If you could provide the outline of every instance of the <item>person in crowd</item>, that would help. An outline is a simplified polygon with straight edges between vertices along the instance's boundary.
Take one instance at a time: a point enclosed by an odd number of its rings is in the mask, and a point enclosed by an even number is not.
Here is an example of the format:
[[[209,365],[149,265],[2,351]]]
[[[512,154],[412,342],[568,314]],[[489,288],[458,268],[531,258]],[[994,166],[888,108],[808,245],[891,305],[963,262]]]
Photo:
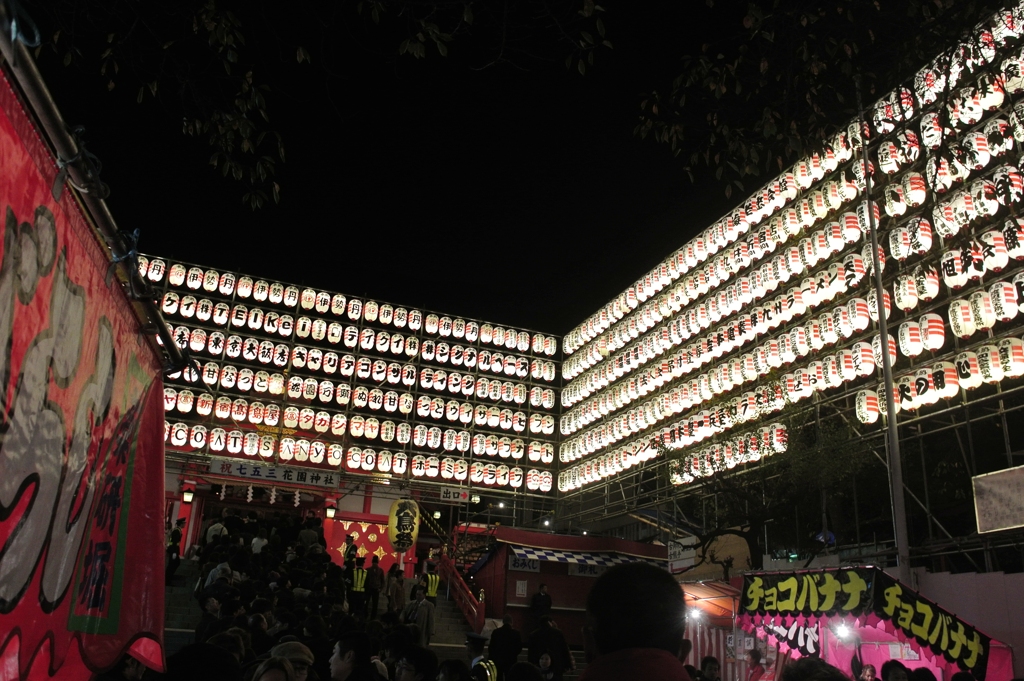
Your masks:
[[[412,631],[407,626],[397,625],[385,636],[382,643],[383,647],[384,657],[383,661],[388,672],[388,677],[392,679],[396,678],[395,668],[398,661],[407,649],[415,645],[415,638]]]
[[[330,662],[331,681],[385,681],[377,671],[371,660],[372,652],[372,645],[368,636],[361,632],[353,632],[342,635],[335,645]]]
[[[243,648],[242,663],[243,667],[255,661],[256,655],[252,648],[252,641],[251,636],[246,628],[236,626],[228,629],[226,633],[237,636],[243,644]]]
[[[260,554],[262,550],[269,542],[266,528],[258,528],[257,536],[252,539],[251,546],[252,554],[256,555]]]
[[[509,614],[504,614],[502,626],[493,630],[490,637],[488,648],[488,656],[495,664],[500,674],[504,678],[509,667],[515,664],[523,647],[522,637],[519,631],[513,628],[513,617]]]
[[[245,526],[245,522],[241,517],[237,515],[236,510],[232,508],[226,508],[223,512],[223,516],[221,521],[230,536],[236,537],[243,533]]]
[[[551,658],[551,671],[554,679],[561,679],[563,674],[569,670],[575,670],[575,663],[568,646],[565,636],[558,628],[553,618],[548,615],[543,615],[540,619],[539,627],[528,638],[527,645],[529,662],[539,667],[542,654],[548,653]]]
[[[195,643],[204,643],[209,637],[209,631],[212,626],[218,622],[221,609],[221,603],[215,596],[206,596],[201,603],[203,613],[201,618],[195,629]]]
[[[544,681],[555,681],[558,677],[552,667],[552,656],[546,652],[541,655],[539,663],[539,669],[541,677]]]
[[[935,675],[928,667],[919,667],[909,671],[909,681],[938,681]]]
[[[440,578],[436,571],[436,566],[432,563],[427,563],[427,572],[425,576],[426,584],[426,597],[428,601],[436,606],[437,600],[437,595],[440,583]]]
[[[365,620],[366,600],[366,583],[368,576],[368,571],[364,568],[365,562],[365,557],[357,557],[355,563],[355,567],[352,571],[350,579],[348,598],[350,606],[350,612],[360,618]]]
[[[287,658],[280,657],[271,657],[259,664],[252,677],[253,681],[295,681],[296,679],[293,667]]]
[[[379,611],[379,598],[385,583],[385,573],[379,565],[380,560],[379,556],[373,556],[370,567],[367,571],[366,586],[366,591],[369,608],[369,619],[376,619]]]
[[[704,681],[719,681],[720,667],[719,660],[713,656],[706,656],[701,659],[699,677]]]
[[[389,611],[398,614],[402,613],[406,606],[404,587],[404,580],[398,564],[393,564],[389,571],[387,587],[388,607]]]
[[[215,520],[207,529],[205,535],[205,540],[207,545],[215,545],[220,538],[228,535],[228,531],[224,524],[218,520]]]
[[[181,562],[181,547],[182,533],[180,528],[184,524],[185,518],[179,518],[175,528],[171,531],[166,550],[165,586],[171,586],[173,578]]]
[[[780,681],[849,681],[847,676],[840,670],[818,658],[804,657],[787,663],[782,672]]]
[[[308,550],[312,546],[318,542],[318,535],[316,531],[314,519],[311,518],[306,521],[303,529],[298,534],[298,540],[301,545]]]
[[[859,681],[875,681],[876,677],[876,669],[874,665],[865,663],[857,677]]]
[[[758,681],[764,673],[764,669],[761,664],[762,656],[761,652],[756,647],[747,652],[746,659],[748,668],[746,681]]]
[[[253,649],[257,656],[261,655],[269,651],[273,644],[273,640],[268,633],[269,626],[265,616],[261,614],[257,613],[250,615],[247,629],[251,637]]]
[[[320,615],[310,614],[303,623],[303,630],[302,641],[312,653],[315,660],[313,666],[319,678],[326,679],[329,675],[329,661],[333,648],[328,632],[326,621]]]
[[[358,545],[355,544],[354,535],[348,534],[346,537],[345,542],[342,548],[343,550],[344,561],[346,568],[350,571],[354,568],[356,559],[358,556]]]
[[[882,681],[908,681],[909,677],[908,669],[898,660],[889,660],[882,664],[880,672]]]
[[[210,644],[228,651],[236,660],[240,666],[243,664],[245,656],[244,644],[239,636],[223,631],[210,637],[206,642]]]
[[[644,562],[636,562],[611,567],[596,580],[586,600],[586,624],[583,629],[588,665],[579,681],[606,681],[622,679],[658,679],[662,681],[692,681],[678,658],[685,631],[685,602],[679,585],[667,571]]]
[[[414,599],[405,610],[405,624],[414,624],[419,630],[418,644],[423,647],[428,647],[435,630],[434,605],[427,601],[424,587],[417,587],[414,591]]]
[[[141,662],[128,654],[124,654],[120,659],[115,666],[111,669],[94,677],[94,681],[139,681],[143,678],[147,671],[147,667]]]
[[[437,655],[431,650],[417,646],[411,646],[406,649],[395,665],[394,681],[434,681],[437,675],[438,661]]]
[[[530,608],[536,621],[539,622],[541,617],[549,615],[552,609],[552,599],[548,592],[547,584],[541,583],[538,588],[538,592],[533,595]]]
[[[310,671],[315,661],[312,651],[305,645],[296,641],[280,643],[272,648],[270,652],[271,658],[278,657],[285,658],[290,662],[293,669],[295,681],[307,681],[310,675]]]
[[[468,632],[465,645],[472,678],[476,681],[498,681],[498,671],[495,663],[487,658],[484,652],[488,637],[472,632]]]
[[[460,659],[450,659],[442,662],[438,669],[437,681],[473,681],[470,670],[466,662]]]

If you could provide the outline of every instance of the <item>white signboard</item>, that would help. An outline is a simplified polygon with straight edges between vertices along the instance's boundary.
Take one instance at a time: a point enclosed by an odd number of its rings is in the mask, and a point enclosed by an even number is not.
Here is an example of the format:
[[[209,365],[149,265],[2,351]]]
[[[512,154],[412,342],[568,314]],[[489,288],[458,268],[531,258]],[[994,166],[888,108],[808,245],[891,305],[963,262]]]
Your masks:
[[[516,597],[523,598],[527,597],[528,591],[528,580],[516,580]]]
[[[583,564],[569,563],[568,566],[568,576],[587,577],[598,577],[606,570],[606,566],[600,566]]]
[[[693,547],[697,544],[697,537],[687,537],[680,540],[670,540],[667,545],[669,562],[668,566],[671,573],[675,574],[683,572],[693,567],[695,563],[696,551]]]
[[[521,571],[539,573],[539,560],[535,559],[530,559],[520,558],[511,553],[509,556],[509,571]]]
[[[330,470],[269,465],[265,463],[213,457],[207,467],[209,473],[243,480],[254,485],[269,486],[294,484],[330,488],[336,488],[340,480],[339,473]]]
[[[972,477],[978,533],[985,533],[1024,527],[1024,465],[996,472]]]
[[[445,501],[459,503],[469,503],[470,499],[470,495],[468,491],[455,487],[445,487],[440,490],[440,500]]]

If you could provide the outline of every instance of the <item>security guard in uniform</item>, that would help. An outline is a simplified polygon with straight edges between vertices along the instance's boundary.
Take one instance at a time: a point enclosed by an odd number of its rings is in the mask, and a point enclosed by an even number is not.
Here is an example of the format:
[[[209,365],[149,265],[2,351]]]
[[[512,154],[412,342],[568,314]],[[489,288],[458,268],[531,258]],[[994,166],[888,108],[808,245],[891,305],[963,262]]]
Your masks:
[[[367,571],[364,569],[365,557],[358,557],[355,561],[355,567],[351,576],[351,587],[349,596],[350,610],[351,613],[361,618],[365,618],[366,596],[366,589]]]
[[[437,597],[440,581],[440,577],[436,573],[436,566],[433,564],[428,564],[427,567],[428,574],[426,576],[426,599],[431,603],[436,605]]]
[[[474,681],[500,681],[498,669],[493,661],[486,659],[484,651],[488,638],[482,635],[471,632],[467,633],[466,648],[470,663],[471,675]]]

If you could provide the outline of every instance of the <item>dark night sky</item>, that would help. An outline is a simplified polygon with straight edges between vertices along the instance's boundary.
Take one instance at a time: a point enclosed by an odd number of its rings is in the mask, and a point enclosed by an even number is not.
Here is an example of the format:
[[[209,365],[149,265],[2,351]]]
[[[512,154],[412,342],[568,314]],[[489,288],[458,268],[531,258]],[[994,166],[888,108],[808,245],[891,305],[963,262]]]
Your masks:
[[[269,100],[272,123],[284,135],[288,163],[278,166],[283,201],[255,212],[241,204],[242,186],[222,179],[205,163],[211,151],[203,142],[182,136],[179,115],[163,101],[136,106],[134,87],[106,91],[105,80],[45,57],[40,66],[68,123],[86,125],[89,148],[104,161],[103,178],[113,189],[108,202],[122,230],[140,229],[142,251],[370,298],[563,334],[732,205],[715,185],[693,185],[667,148],[633,137],[640,93],[668,84],[681,54],[690,52],[704,30],[687,12],[691,3],[660,3],[656,12],[647,3],[609,2],[605,20],[614,50],[601,50],[596,66],[583,77],[566,71],[563,60],[473,71],[456,41],[447,60],[433,53],[423,62],[373,52],[392,46],[380,40],[374,49],[356,43],[347,73],[326,87],[323,77],[288,63],[276,72]]]

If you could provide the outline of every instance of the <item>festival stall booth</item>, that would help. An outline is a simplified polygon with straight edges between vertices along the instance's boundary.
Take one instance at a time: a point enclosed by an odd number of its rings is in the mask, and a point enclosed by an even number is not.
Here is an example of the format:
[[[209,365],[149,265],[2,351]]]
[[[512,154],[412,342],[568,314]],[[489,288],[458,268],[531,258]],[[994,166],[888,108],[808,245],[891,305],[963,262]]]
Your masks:
[[[745,677],[745,670],[743,666],[742,633],[736,630],[736,613],[739,603],[741,580],[736,579],[736,584],[716,580],[685,582],[680,583],[687,607],[686,638],[692,645],[691,651],[685,662],[699,668],[701,658],[712,656],[719,660],[721,678],[731,680]]]
[[[855,666],[870,664],[878,669],[889,660],[898,660],[910,669],[926,666],[941,681],[964,669],[981,681],[1008,681],[1013,677],[1011,648],[987,636],[962,620],[875,567],[857,567],[792,572],[748,573],[744,580],[737,623],[742,629],[767,643],[777,654],[774,661],[768,656],[767,678],[776,678],[789,659],[805,656],[819,657],[849,674]]]
[[[645,561],[663,565],[667,559],[666,546],[639,543],[616,538],[558,535],[498,526],[492,534],[497,544],[471,574],[470,586],[478,593],[483,590],[486,617],[500,620],[506,614],[513,615],[514,627],[528,633],[536,627],[536,618],[530,610],[531,601],[542,583],[547,585],[553,604],[551,615],[571,645],[583,645],[582,630],[587,596],[594,582],[608,567],[623,563]]]

